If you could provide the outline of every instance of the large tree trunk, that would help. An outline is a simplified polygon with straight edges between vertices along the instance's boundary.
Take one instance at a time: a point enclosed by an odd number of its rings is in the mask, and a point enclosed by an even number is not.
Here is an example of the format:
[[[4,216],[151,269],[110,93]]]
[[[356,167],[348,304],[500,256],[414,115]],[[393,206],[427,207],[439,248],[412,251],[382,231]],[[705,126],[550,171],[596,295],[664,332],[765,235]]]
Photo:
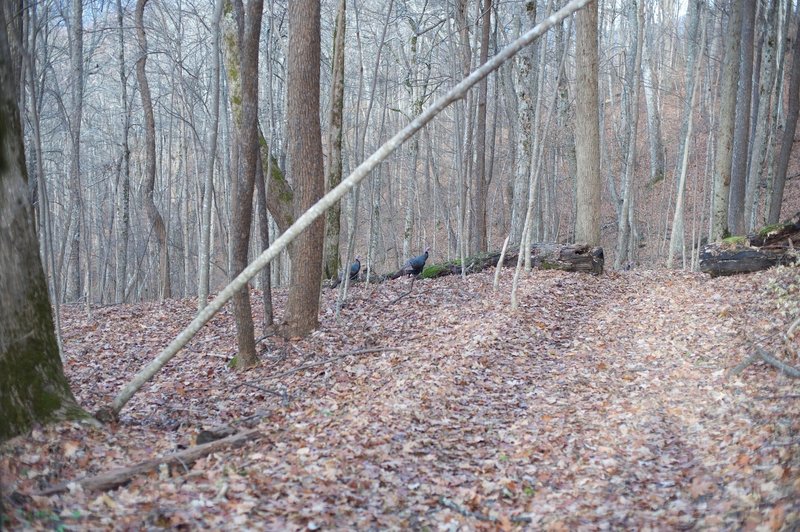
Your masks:
[[[776,39],[778,31],[778,0],[767,0],[765,19],[766,23],[765,36],[761,59],[761,72],[758,90],[758,97],[756,129],[752,142],[751,160],[746,182],[746,192],[744,208],[745,228],[749,231],[753,231],[758,223],[761,198],[760,190],[767,166],[767,153],[769,137],[770,119],[770,113],[776,70]]]
[[[295,201],[295,215],[299,216],[320,199],[324,191],[323,167],[319,113],[320,49],[320,3],[313,0],[297,0],[289,4],[288,82],[287,89],[287,128],[289,136],[288,150],[290,170],[294,178],[296,196]],[[324,220],[318,219],[304,232],[295,241],[290,252],[292,263],[291,279],[286,310],[284,334],[288,336],[304,336],[317,327],[321,284],[322,252],[324,232]]]
[[[29,200],[19,110],[15,96],[16,79],[13,74],[6,34],[0,31],[0,141],[0,413],[0,442],[25,432],[34,424],[83,415],[72,394],[64,374],[57,344],[45,278],[38,250],[32,207]],[[5,15],[0,8],[0,27],[5,28]]]
[[[736,99],[736,116],[734,134],[729,207],[728,215],[729,219],[728,223],[731,234],[744,234],[744,208],[747,170],[750,150],[750,127],[752,92],[755,17],[756,13],[756,0],[743,0],[743,18],[740,35],[741,43],[739,82]]]
[[[576,97],[576,112],[575,129],[577,165],[577,208],[575,226],[575,241],[592,245],[600,245],[600,229],[601,186],[599,132],[598,69],[598,45],[597,41],[598,21],[598,2],[593,2],[576,15],[576,54],[577,58]]]
[[[341,182],[343,169],[342,147],[344,92],[346,11],[346,0],[339,0],[334,31],[331,100],[329,120],[328,145],[329,149],[328,164],[326,171],[326,191],[330,191]],[[326,279],[334,278],[338,275],[340,266],[339,249],[341,218],[341,203],[337,203],[326,213],[325,254],[325,262],[324,275]]]
[[[143,17],[144,8],[148,0],[137,0],[135,12],[135,23],[140,49],[140,56],[136,63],[136,73],[141,95],[145,126],[145,173],[143,187],[143,203],[149,221],[153,228],[157,238],[159,263],[159,299],[171,298],[170,275],[166,225],[154,202],[154,192],[156,171],[155,122],[151,95],[145,69],[148,51],[148,47],[144,28]]]
[[[720,111],[720,122],[717,143],[716,161],[714,165],[712,227],[711,234],[712,240],[719,240],[728,235],[728,211],[730,196],[730,190],[737,89],[739,78],[739,62],[741,39],[741,27],[743,15],[742,8],[743,0],[733,0],[731,13],[727,31],[723,66]]]

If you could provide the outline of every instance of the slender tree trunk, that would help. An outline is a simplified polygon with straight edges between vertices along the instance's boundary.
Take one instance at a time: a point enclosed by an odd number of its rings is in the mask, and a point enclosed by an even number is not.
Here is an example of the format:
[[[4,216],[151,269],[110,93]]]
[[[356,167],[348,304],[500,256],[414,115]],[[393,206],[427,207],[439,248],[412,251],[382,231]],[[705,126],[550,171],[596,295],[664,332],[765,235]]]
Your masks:
[[[596,1],[576,14],[576,67],[577,71],[576,86],[576,112],[575,129],[577,164],[577,204],[575,228],[575,242],[596,245],[600,244],[600,228],[601,184],[600,163],[599,126],[598,65],[597,21],[598,6]]]
[[[198,310],[202,310],[207,303],[210,286],[210,268],[211,214],[214,189],[214,172],[216,161],[219,125],[220,89],[220,23],[225,0],[216,0],[211,28],[212,36],[212,69],[211,110],[212,116],[208,136],[206,171],[202,192],[203,196],[202,204],[198,266],[199,271],[198,292]]]
[[[324,180],[319,112],[320,50],[320,6],[317,0],[295,0],[289,4],[288,80],[287,91],[287,128],[289,137],[288,150],[290,168],[296,184],[295,212],[298,216],[306,211],[324,195]],[[284,335],[290,337],[306,335],[318,326],[319,298],[321,285],[322,251],[324,235],[324,220],[318,219],[296,239],[291,251],[292,268],[289,292],[286,310]]]
[[[81,153],[80,146],[83,111],[83,89],[84,85],[83,72],[83,0],[72,0],[70,27],[70,92],[71,96],[70,129],[71,152],[69,185],[71,200],[73,204],[74,225],[70,236],[68,298],[71,302],[79,300],[83,293],[82,280],[80,264],[80,244],[83,221],[83,204],[81,186]]]
[[[487,228],[487,214],[488,178],[486,174],[486,155],[487,111],[486,107],[488,88],[488,80],[484,79],[478,86],[476,137],[476,162],[474,186],[476,197],[476,243],[478,252],[488,251]],[[484,64],[488,59],[488,53],[491,22],[492,0],[483,0],[481,5],[482,29],[479,65]]]
[[[263,0],[249,0],[244,15],[244,29],[241,40],[241,110],[239,138],[240,142],[239,151],[242,162],[242,173],[239,179],[238,195],[233,206],[233,226],[232,238],[234,243],[231,278],[235,278],[247,266],[252,216],[253,196],[259,153],[258,106],[258,65],[259,45],[263,7]],[[234,314],[236,323],[238,352],[235,364],[240,367],[249,367],[257,363],[253,320],[250,299],[249,288],[246,286],[234,295]]]
[[[328,165],[326,169],[326,190],[330,191],[341,182],[343,168],[342,145],[344,94],[346,17],[346,0],[339,0],[334,30],[331,99],[329,118],[328,145],[329,149],[328,160]],[[324,278],[330,279],[337,276],[340,268],[339,255],[340,228],[341,222],[341,203],[337,203],[326,213],[325,254]]]
[[[698,18],[698,25],[702,27],[699,44],[694,42],[689,46],[695,50],[689,55],[694,58],[690,63],[693,67],[693,71],[687,83],[689,94],[684,122],[686,136],[680,151],[680,165],[676,196],[675,210],[673,220],[667,264],[668,267],[673,267],[676,255],[680,254],[682,267],[686,267],[684,225],[684,207],[690,145],[693,126],[694,109],[702,62],[701,57],[705,47],[706,36],[704,11],[699,5],[695,13]]]
[[[792,151],[800,107],[800,6],[795,10],[796,29],[790,83],[788,94],[788,108],[785,127],[782,139],[775,175],[772,193],[769,199],[769,207],[767,219],[767,224],[775,224],[779,222],[787,173],[790,157]]]
[[[636,260],[629,251],[633,248],[636,233],[635,224],[634,187],[635,166],[637,159],[637,147],[641,62],[642,64],[643,34],[643,0],[638,0],[629,6],[631,27],[635,25],[636,33],[631,42],[630,49],[632,60],[628,65],[626,84],[629,89],[627,121],[628,125],[625,167],[622,189],[623,200],[618,224],[615,269],[621,269],[627,262]]]
[[[646,31],[644,43],[644,53],[642,73],[647,115],[649,156],[650,160],[650,184],[654,185],[664,179],[665,169],[663,137],[661,129],[661,120],[659,108],[659,79],[656,75],[657,69],[657,59],[651,48],[653,46],[650,35],[651,31]]]
[[[512,245],[520,245],[528,199],[528,188],[533,140],[532,136],[533,112],[536,87],[535,51],[538,45],[533,45],[518,54],[514,63],[516,96],[519,103],[516,126],[516,160],[512,198],[512,210],[510,234],[510,241]],[[527,22],[531,27],[535,25],[536,13],[536,1],[531,0],[524,4]]]
[[[151,95],[145,69],[148,51],[147,43],[143,20],[144,9],[148,0],[137,0],[135,12],[135,24],[140,46],[140,56],[136,63],[136,72],[140,90],[145,122],[145,173],[143,187],[143,203],[149,221],[155,232],[158,244],[159,270],[159,299],[171,298],[170,275],[166,225],[154,202],[154,193],[156,170],[155,122]]]
[[[130,230],[130,149],[129,144],[130,112],[127,91],[127,71],[125,59],[123,8],[121,0],[117,0],[118,46],[118,52],[120,83],[120,102],[122,107],[121,128],[121,141],[122,153],[120,159],[120,182],[118,190],[117,207],[117,241],[115,261],[116,268],[115,299],[120,304],[126,301],[126,287],[128,272],[127,266],[128,258],[128,246]]]

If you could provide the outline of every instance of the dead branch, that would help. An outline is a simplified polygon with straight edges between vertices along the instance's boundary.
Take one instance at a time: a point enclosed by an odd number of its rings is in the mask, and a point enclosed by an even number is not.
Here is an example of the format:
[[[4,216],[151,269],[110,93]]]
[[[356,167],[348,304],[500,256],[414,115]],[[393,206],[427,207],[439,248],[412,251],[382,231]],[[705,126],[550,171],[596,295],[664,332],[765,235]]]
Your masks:
[[[400,348],[374,348],[370,349],[366,349],[353,351],[345,353],[316,362],[302,365],[278,374],[266,377],[266,378],[273,379],[281,378],[304,370],[330,363],[348,356],[366,354],[388,352],[399,352]]]
[[[414,283],[416,277],[412,277],[412,279],[409,287],[407,291],[401,294],[387,304],[386,307],[390,306],[399,301],[407,296],[412,292]]]
[[[68,491],[71,484],[78,484],[86,491],[103,491],[113,489],[130,481],[134,476],[156,470],[163,464],[170,465],[183,465],[191,463],[202,457],[214,452],[227,448],[236,448],[249,441],[260,438],[262,434],[257,430],[248,430],[228,437],[158,458],[145,461],[130,467],[116,469],[94,476],[71,482],[64,482],[44,489],[34,494],[47,496]]]

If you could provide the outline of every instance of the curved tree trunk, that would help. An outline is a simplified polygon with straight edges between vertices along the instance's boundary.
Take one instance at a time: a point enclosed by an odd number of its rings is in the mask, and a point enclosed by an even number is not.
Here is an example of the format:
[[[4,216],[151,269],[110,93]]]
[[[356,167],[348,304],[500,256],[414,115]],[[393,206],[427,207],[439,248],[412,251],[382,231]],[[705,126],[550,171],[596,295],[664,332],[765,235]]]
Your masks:
[[[137,0],[135,12],[135,24],[140,47],[140,56],[136,63],[136,74],[140,89],[145,122],[145,177],[143,185],[143,203],[148,219],[154,230],[158,244],[159,270],[159,299],[171,298],[169,259],[167,243],[167,233],[164,221],[154,202],[154,194],[156,167],[155,124],[151,95],[145,69],[148,51],[146,36],[144,29],[143,18],[144,9],[148,0]]]

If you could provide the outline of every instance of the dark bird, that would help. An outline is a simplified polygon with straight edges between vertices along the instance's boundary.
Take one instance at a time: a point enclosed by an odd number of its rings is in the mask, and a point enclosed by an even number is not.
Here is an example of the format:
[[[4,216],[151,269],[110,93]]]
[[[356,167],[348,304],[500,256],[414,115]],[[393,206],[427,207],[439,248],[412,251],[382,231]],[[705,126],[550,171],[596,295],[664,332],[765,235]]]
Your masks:
[[[356,257],[354,262],[350,265],[349,272],[350,280],[356,280],[361,268],[361,264],[360,257]],[[342,282],[344,278],[344,274],[342,273],[336,278],[332,280],[330,284],[331,288],[336,288]]]
[[[360,257],[356,257],[354,262],[350,265],[350,280],[356,280],[361,268],[361,264]]]
[[[400,275],[418,275],[422,272],[429,255],[430,247],[426,247],[424,253],[408,260],[400,271]]]

